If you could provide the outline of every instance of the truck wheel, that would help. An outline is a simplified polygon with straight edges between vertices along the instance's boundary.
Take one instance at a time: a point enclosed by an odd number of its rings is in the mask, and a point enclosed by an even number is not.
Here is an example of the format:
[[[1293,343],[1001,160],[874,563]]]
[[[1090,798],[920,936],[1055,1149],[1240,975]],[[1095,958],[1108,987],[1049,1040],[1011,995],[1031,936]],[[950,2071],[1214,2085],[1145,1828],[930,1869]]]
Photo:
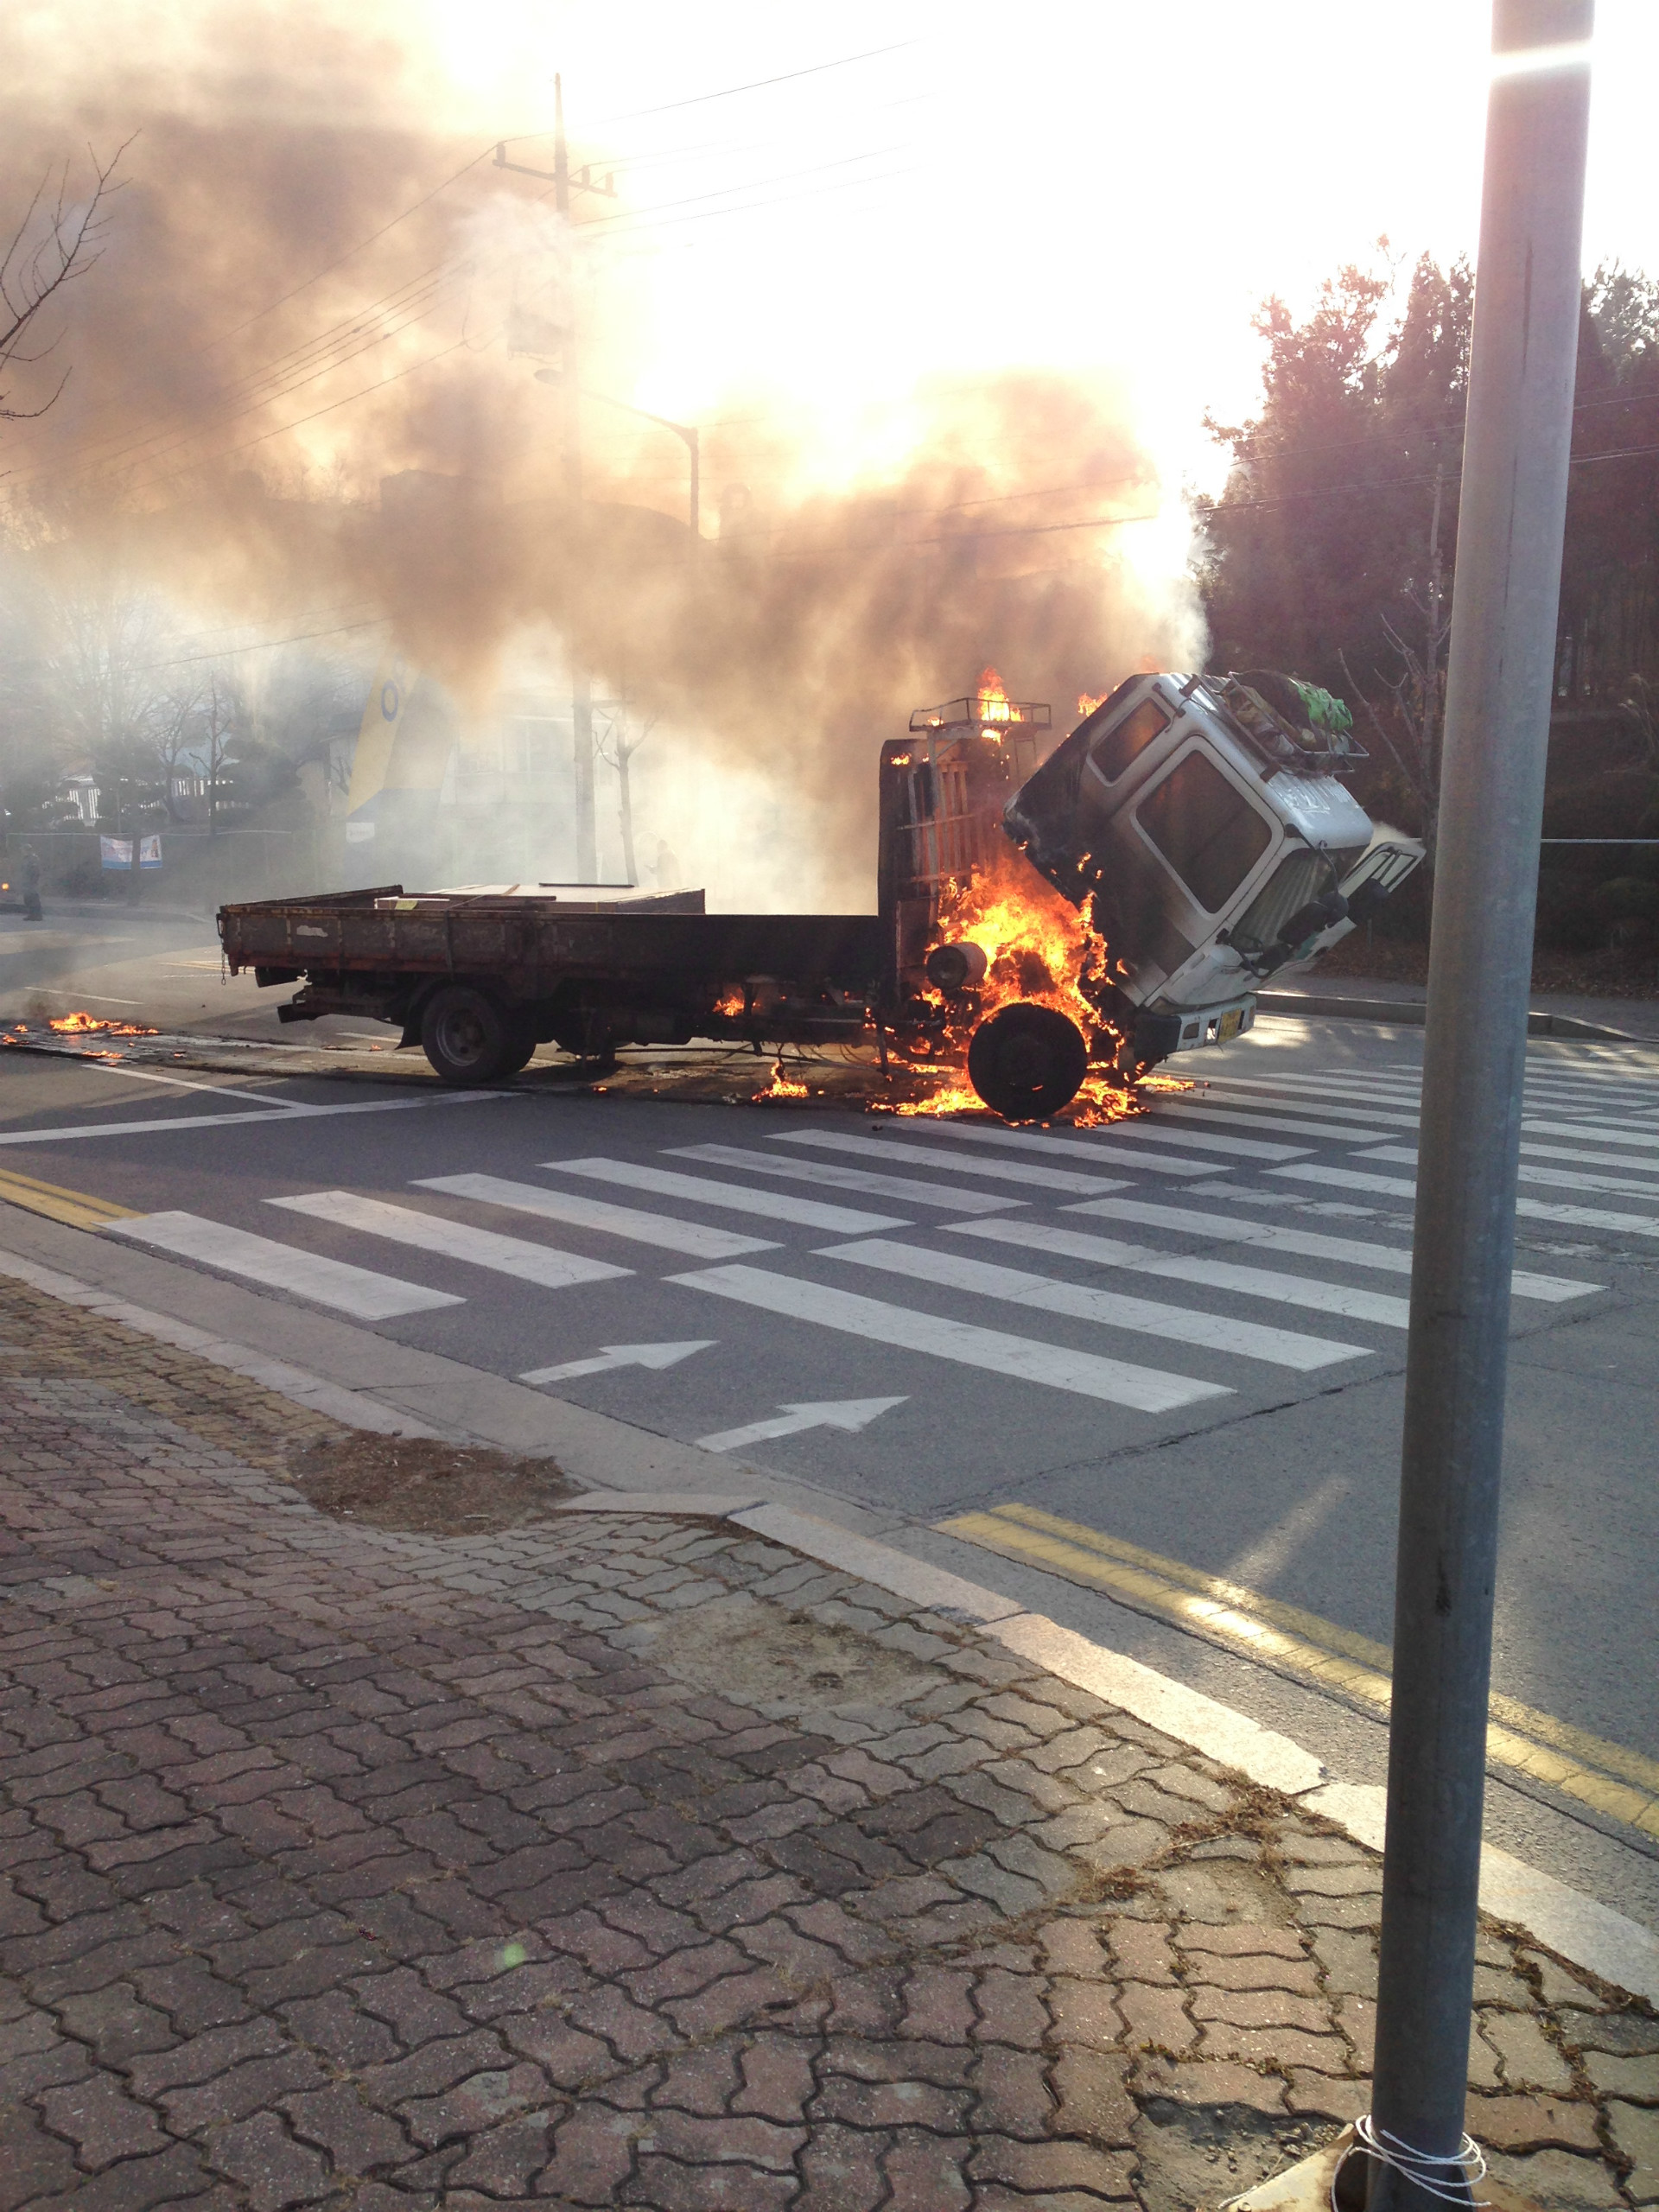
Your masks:
[[[1076,1095],[1088,1071],[1088,1046],[1077,1027],[1055,1010],[1022,1001],[1002,1009],[976,1029],[969,1046],[968,1071],[974,1090],[990,1109],[1011,1122],[1040,1119],[1057,1112]]]
[[[518,1024],[487,994],[474,987],[454,983],[440,989],[428,1004],[422,1020],[421,1042],[429,1063],[443,1083],[459,1087],[486,1084],[524,1065],[530,1054],[517,1058],[525,1035]]]

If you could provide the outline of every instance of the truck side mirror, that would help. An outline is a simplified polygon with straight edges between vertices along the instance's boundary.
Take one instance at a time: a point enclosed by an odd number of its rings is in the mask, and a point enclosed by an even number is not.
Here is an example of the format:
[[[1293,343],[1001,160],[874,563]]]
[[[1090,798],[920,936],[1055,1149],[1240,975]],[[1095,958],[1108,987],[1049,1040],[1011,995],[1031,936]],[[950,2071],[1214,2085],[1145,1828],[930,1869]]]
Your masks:
[[[1281,932],[1282,943],[1294,946],[1348,918],[1351,911],[1349,903],[1339,893],[1331,892],[1307,902],[1288,918]]]
[[[1379,876],[1372,876],[1357,887],[1347,902],[1348,918],[1357,922],[1366,920],[1377,911],[1389,897],[1389,888]]]

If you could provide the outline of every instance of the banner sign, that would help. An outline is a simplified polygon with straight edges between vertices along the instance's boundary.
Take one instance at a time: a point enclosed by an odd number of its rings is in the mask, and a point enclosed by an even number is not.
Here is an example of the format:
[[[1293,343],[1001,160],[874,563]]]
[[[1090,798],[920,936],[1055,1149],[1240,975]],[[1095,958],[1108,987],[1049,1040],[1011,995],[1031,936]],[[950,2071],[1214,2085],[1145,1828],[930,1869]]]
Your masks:
[[[103,869],[130,871],[133,862],[133,844],[130,839],[100,836],[100,865]],[[161,835],[150,835],[138,840],[138,864],[141,868],[160,868],[162,865]]]

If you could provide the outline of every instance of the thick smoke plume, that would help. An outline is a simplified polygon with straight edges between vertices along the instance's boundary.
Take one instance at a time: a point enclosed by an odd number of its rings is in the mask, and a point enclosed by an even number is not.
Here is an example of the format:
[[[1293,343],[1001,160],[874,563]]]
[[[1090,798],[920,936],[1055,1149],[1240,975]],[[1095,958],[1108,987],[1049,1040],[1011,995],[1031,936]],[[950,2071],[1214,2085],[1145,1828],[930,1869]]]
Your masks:
[[[688,532],[682,448],[583,398],[580,497],[567,466],[565,385],[627,394],[634,365],[626,291],[607,258],[613,230],[628,236],[626,207],[569,235],[552,216],[547,185],[496,168],[423,54],[365,10],[298,10],[176,16],[81,10],[99,37],[65,36],[63,10],[14,20],[0,105],[0,218],[76,149],[128,144],[101,260],[67,294],[52,358],[14,375],[14,404],[72,370],[64,393],[39,421],[2,426],[14,557],[60,593],[90,575],[186,608],[205,638],[223,624],[334,634],[369,660],[383,639],[480,711],[508,657],[532,640],[556,640],[716,773],[727,764],[772,785],[797,891],[843,903],[868,896],[875,749],[915,706],[962,694],[994,662],[1014,696],[1052,700],[1059,727],[1079,691],[1099,692],[1136,665],[1192,664],[1198,632],[1188,595],[1121,557],[1131,533],[1073,525],[1156,509],[1155,475],[1104,385],[1026,372],[922,392],[906,456],[825,489],[810,448],[752,397],[702,433],[703,537]],[[531,166],[550,167],[551,139],[523,149]]]

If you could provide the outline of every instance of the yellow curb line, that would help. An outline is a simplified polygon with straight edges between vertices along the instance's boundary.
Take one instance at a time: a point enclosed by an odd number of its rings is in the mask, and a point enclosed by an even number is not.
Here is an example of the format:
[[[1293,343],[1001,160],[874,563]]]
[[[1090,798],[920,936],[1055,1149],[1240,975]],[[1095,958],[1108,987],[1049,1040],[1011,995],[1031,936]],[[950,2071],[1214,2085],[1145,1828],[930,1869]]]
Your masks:
[[[139,1217],[136,1210],[9,1171],[0,1171],[0,1199],[69,1226],[96,1230],[116,1220]]]
[[[1010,1558],[1047,1567],[1067,1579],[1105,1590],[1238,1646],[1255,1656],[1277,1661],[1386,1713],[1390,1700],[1391,1653],[1387,1647],[1310,1613],[1028,1505],[1014,1503],[933,1524],[940,1530]],[[1487,1753],[1492,1760],[1548,1783],[1609,1816],[1659,1836],[1659,1763],[1495,1693],[1491,1699]]]

